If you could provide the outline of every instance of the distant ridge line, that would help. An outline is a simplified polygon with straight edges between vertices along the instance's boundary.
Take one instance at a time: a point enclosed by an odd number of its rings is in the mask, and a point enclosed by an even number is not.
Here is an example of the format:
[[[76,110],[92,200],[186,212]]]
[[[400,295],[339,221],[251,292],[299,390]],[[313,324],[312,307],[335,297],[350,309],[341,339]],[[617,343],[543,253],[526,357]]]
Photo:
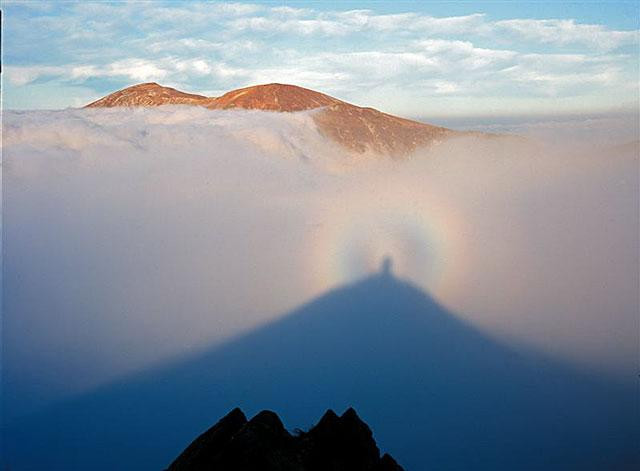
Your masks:
[[[115,92],[86,105],[85,108],[122,107],[152,107],[166,105],[181,105],[200,106],[210,109],[248,109],[281,112],[295,112],[311,110],[318,110],[312,117],[320,133],[349,150],[358,153],[370,152],[395,157],[404,157],[418,148],[436,145],[448,138],[469,133],[465,133],[384,113],[372,108],[357,106],[319,92],[291,84],[273,83],[246,87],[230,91],[218,97],[210,97],[184,92],[152,82],[134,85]]]

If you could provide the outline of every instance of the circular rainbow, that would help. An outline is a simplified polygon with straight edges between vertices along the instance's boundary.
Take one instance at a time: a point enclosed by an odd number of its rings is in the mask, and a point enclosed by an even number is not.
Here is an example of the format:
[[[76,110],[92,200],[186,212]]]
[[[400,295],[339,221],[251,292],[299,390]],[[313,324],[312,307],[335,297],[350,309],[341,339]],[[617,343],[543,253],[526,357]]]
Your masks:
[[[457,272],[463,262],[464,246],[464,227],[454,210],[433,194],[423,190],[418,192],[390,190],[378,192],[375,198],[350,194],[340,196],[331,202],[333,206],[322,208],[322,221],[318,226],[308,250],[311,254],[309,270],[313,271],[317,291],[323,291],[364,278],[380,271],[384,260],[388,257],[393,261],[393,275],[409,280],[434,294],[441,295],[451,288]],[[339,207],[335,207],[336,200],[345,203]]]

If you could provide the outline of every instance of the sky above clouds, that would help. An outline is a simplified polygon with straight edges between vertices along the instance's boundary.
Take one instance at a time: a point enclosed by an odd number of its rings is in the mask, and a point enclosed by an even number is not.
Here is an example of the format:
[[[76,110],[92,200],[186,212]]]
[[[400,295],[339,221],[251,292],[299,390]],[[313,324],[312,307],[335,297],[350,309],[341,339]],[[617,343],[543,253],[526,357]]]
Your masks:
[[[132,84],[151,81],[192,92],[215,96],[232,89],[267,82],[291,83],[315,89],[357,104],[412,117],[597,112],[634,109],[638,103],[639,31],[637,2],[558,3],[482,2],[249,2],[3,2],[4,24],[3,108],[8,109],[39,109],[75,107]]]

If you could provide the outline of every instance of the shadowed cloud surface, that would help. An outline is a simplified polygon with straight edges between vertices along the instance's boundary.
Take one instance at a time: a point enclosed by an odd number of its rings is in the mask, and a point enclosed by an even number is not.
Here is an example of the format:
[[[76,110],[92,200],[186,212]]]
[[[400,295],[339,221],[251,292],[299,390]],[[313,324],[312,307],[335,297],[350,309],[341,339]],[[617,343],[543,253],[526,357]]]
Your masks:
[[[236,405],[251,414],[266,408],[279,411],[285,424],[311,425],[324,410],[354,407],[367,419],[378,440],[406,469],[571,470],[632,469],[638,462],[638,406],[634,390],[600,382],[529,351],[510,349],[488,338],[452,315],[417,287],[394,276],[388,259],[379,273],[320,296],[274,322],[202,354],[151,369],[11,423],[5,429],[6,462],[15,470],[56,469],[163,469],[194,438]]]

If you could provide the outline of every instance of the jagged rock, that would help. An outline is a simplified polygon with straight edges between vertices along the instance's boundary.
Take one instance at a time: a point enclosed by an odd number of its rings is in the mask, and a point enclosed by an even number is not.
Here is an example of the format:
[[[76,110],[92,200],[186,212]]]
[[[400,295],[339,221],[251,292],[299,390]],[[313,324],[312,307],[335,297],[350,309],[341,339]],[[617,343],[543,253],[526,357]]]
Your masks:
[[[248,421],[240,409],[236,408],[191,443],[169,467],[167,471],[205,471],[210,470],[223,471],[227,470],[240,471],[402,471],[401,467],[387,453],[381,457],[370,429],[358,416],[354,409],[350,408],[339,417],[331,410],[327,411],[315,427],[307,432],[301,432],[296,436],[291,435],[274,412],[264,410]]]
[[[235,408],[212,427],[202,434],[187,447],[179,457],[169,468],[174,471],[202,469],[206,469],[216,460],[218,451],[226,446],[226,444],[246,425],[247,420],[244,414],[239,408]]]
[[[389,454],[385,453],[381,458],[377,466],[376,471],[397,471],[402,469],[397,463]]]

